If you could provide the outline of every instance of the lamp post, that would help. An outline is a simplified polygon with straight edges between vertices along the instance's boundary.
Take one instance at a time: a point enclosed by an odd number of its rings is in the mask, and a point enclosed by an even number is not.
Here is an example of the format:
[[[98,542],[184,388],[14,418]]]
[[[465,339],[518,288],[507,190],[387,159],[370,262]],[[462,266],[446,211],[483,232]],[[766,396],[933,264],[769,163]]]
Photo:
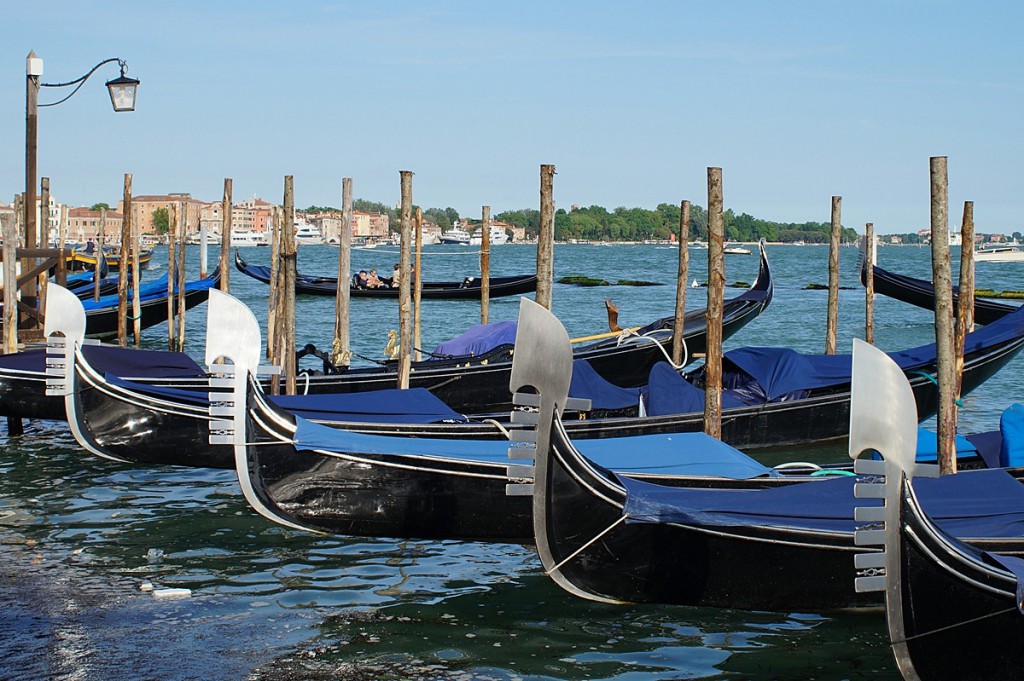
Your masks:
[[[98,69],[108,63],[117,62],[121,71],[120,77],[111,80],[106,83],[115,112],[134,111],[136,92],[140,81],[125,76],[127,64],[119,58],[111,58],[102,61],[80,78],[64,83],[41,83],[40,79],[43,74],[43,60],[31,50],[26,59],[26,156],[25,167],[26,177],[24,207],[25,247],[34,249],[40,245],[37,233],[36,202],[37,154],[37,120],[38,108],[58,105],[70,99]],[[39,87],[60,88],[76,86],[67,96],[57,101],[45,104],[38,104]],[[34,306],[36,294],[33,283],[27,283],[22,290],[23,301]],[[27,263],[23,266],[31,267],[33,263]]]

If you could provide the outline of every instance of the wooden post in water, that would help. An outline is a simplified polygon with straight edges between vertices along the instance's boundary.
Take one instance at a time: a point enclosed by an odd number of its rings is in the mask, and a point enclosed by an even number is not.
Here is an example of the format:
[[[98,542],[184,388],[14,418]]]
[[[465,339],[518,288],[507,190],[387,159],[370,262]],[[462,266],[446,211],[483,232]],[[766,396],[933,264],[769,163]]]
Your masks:
[[[49,177],[42,177],[41,182],[38,234],[38,244],[31,247],[47,248],[49,244],[50,214],[49,208],[50,196],[50,181]],[[38,293],[38,309],[40,313],[45,315],[48,280],[48,272],[42,271],[36,277],[36,289]]]
[[[676,302],[673,330],[672,363],[679,367],[683,361],[686,295],[688,284],[688,240],[690,224],[690,213],[691,205],[689,201],[685,200],[681,202],[681,212],[678,239],[679,253],[676,294]]]
[[[724,258],[724,232],[722,168],[709,167],[707,171],[708,187],[708,275],[706,335],[704,432],[717,439],[721,438],[722,344],[722,329],[724,310],[725,267]]]
[[[874,344],[874,264],[874,234],[873,223],[866,223],[866,231],[865,238],[866,242],[865,255],[865,290],[866,294],[865,303],[865,341]]]
[[[206,279],[208,272],[208,246],[207,242],[208,238],[208,228],[207,223],[200,220],[200,279]]]
[[[482,212],[480,264],[481,268],[481,324],[489,324],[490,270],[490,206],[482,206]]]
[[[4,351],[7,355],[18,351],[17,268],[16,251],[19,239],[18,218],[5,214],[0,214],[0,233],[3,239],[3,319]],[[6,417],[8,436],[21,436],[24,432],[23,420],[18,417]],[[21,213],[17,200],[15,206],[15,215],[20,217]]]
[[[177,203],[170,205],[168,220],[168,243],[167,284],[167,317],[169,350],[176,351],[175,332],[175,298],[174,294],[177,268],[176,254],[177,226],[178,218]]]
[[[555,165],[541,165],[540,174],[540,223],[537,250],[537,276],[538,280],[535,301],[549,310],[552,306],[554,226],[553,179],[555,172]]]
[[[332,362],[337,366],[349,366],[351,358],[350,333],[350,294],[352,285],[351,262],[351,249],[353,201],[353,178],[342,178],[342,213],[339,237],[338,274],[338,283],[336,295],[336,314],[334,340],[331,356]]]
[[[975,282],[973,205],[973,201],[965,201],[961,229],[961,260],[959,278],[958,300],[954,341],[955,361],[955,379],[956,383],[955,398],[959,399],[962,392],[962,377],[964,362],[964,347],[966,334],[972,330],[974,323],[974,294]]]
[[[415,260],[412,274],[413,278],[411,283],[413,287],[413,344],[415,348],[415,361],[421,361],[421,309],[422,287],[421,271],[422,259],[422,210],[417,207],[415,226]]]
[[[833,196],[831,211],[831,234],[829,256],[829,275],[825,353],[830,355],[835,354],[837,343],[838,303],[839,283],[839,256],[841,225],[841,196]]]
[[[230,293],[229,275],[230,271],[229,260],[231,241],[233,202],[232,203],[233,182],[232,178],[225,178],[222,203],[222,237],[220,259],[219,264],[221,277],[219,286],[221,291]]]
[[[952,299],[952,282],[949,249],[947,157],[931,157],[930,162],[931,225],[932,264],[935,300],[935,330],[937,357],[938,408],[937,421],[937,448],[940,474],[956,473],[955,440],[957,416],[955,403],[953,310]]]
[[[271,257],[268,304],[267,347],[267,358],[271,364],[280,367],[280,356],[278,342],[279,333],[278,326],[278,318],[280,303],[280,269],[279,264],[280,252],[281,215],[279,206],[273,206],[272,213]],[[272,389],[276,391],[277,379],[273,378],[271,384]]]
[[[9,354],[16,352],[18,343],[17,274],[16,250],[19,240],[17,218],[6,214],[0,214],[0,227],[2,227],[3,249],[3,313],[4,353]]]
[[[139,255],[140,247],[140,226],[138,220],[132,219],[131,257],[132,304],[133,334],[135,347],[140,347],[141,325],[141,308],[139,287],[140,279],[140,259]]]
[[[100,280],[101,262],[104,258],[104,249],[106,222],[107,213],[105,208],[101,210],[99,231],[95,254],[96,259],[94,271],[94,294],[93,292],[94,301],[98,302],[100,298]]]
[[[178,265],[176,269],[177,287],[177,348],[179,352],[183,352],[186,338],[185,292],[186,274],[186,243],[187,221],[187,206],[183,203],[178,204],[178,251],[177,255]]]
[[[68,225],[69,210],[67,204],[61,204],[61,212],[58,230],[58,247],[61,252],[61,257],[66,246]]]
[[[285,177],[284,204],[281,232],[281,257],[284,274],[283,281],[283,291],[284,313],[280,321],[284,340],[282,357],[286,383],[286,394],[293,396],[296,392],[296,367],[295,344],[296,329],[295,306],[295,292],[297,261],[296,244],[294,234],[294,189],[293,176],[289,175]]]
[[[124,178],[123,208],[122,225],[120,238],[118,290],[118,342],[121,347],[127,347],[127,322],[128,308],[127,304],[128,284],[128,262],[127,255],[131,239],[131,219],[132,177],[131,173],[125,173]]]
[[[411,264],[412,224],[412,171],[400,171],[401,189],[400,275],[399,300],[399,341],[398,388],[408,389],[411,370],[412,323],[410,274]]]

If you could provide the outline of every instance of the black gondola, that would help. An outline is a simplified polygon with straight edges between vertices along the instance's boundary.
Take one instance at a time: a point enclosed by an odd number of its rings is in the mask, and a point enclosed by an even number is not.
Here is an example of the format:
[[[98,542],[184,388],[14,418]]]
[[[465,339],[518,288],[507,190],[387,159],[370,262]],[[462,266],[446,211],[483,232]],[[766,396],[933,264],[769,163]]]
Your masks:
[[[481,282],[479,278],[468,277],[461,281],[451,282],[423,282],[421,293],[422,299],[481,300]],[[535,291],[537,286],[537,275],[518,275],[517,276],[491,277],[489,283],[489,297],[494,298],[523,294]],[[336,296],[338,281],[337,277],[326,277],[296,273],[295,294]],[[351,297],[397,299],[399,295],[399,287],[384,286],[375,288],[357,287],[354,283],[349,287]],[[264,283],[270,283],[271,273],[269,266],[248,264],[235,249],[235,264],[237,269],[248,276]]]
[[[918,494],[923,478],[939,476],[936,465],[915,465],[913,447],[913,401],[902,377],[881,353],[862,343],[855,352],[855,375],[871,380],[856,384],[850,450],[857,471],[874,478],[854,488],[859,499],[884,499],[884,506],[871,505],[856,509],[858,520],[866,525],[857,531],[857,544],[872,552],[855,555],[857,592],[866,593],[884,592],[889,636],[897,666],[905,679],[921,681],[1002,680],[1019,679],[1024,668],[1024,562],[1020,558],[980,550],[949,535],[930,515]],[[882,461],[870,456],[874,451],[882,454]]]
[[[456,411],[464,413],[493,413],[507,410],[511,406],[508,385],[514,344],[508,342],[477,355],[436,358],[412,363],[410,387],[425,388]],[[611,383],[625,387],[639,386],[645,382],[652,367],[663,358],[672,344],[674,319],[670,317],[654,321],[626,338],[611,338],[579,346],[574,357],[587,360],[598,374]],[[17,353],[0,356],[0,416],[17,416],[25,418],[65,418],[63,400],[41,395],[46,376],[42,353],[30,356]],[[376,367],[346,368],[337,373],[302,376],[300,390],[308,394],[353,393],[389,389],[396,384],[397,362],[390,361]],[[771,303],[773,287],[766,251],[762,245],[759,275],[750,289],[724,303],[723,337],[728,338],[757,317]],[[684,338],[691,353],[703,352],[705,345],[705,311],[701,309],[686,313]],[[146,378],[153,385],[198,390],[206,390],[206,379],[188,379],[177,376],[168,379]]]
[[[877,604],[877,595],[854,590],[854,478],[845,478],[760,490],[690,489],[654,484],[614,474],[584,458],[565,434],[560,413],[566,403],[570,368],[567,336],[556,320],[540,307],[523,301],[520,332],[537,336],[544,351],[528,353],[544,361],[516,366],[512,388],[534,388],[540,395],[517,395],[518,400],[539,405],[533,451],[516,451],[520,471],[534,473],[532,486],[512,491],[532,493],[535,540],[546,573],[569,592],[602,603],[645,602],[782,611],[826,610]],[[1024,487],[1001,471],[975,471],[928,484],[926,501],[946,529],[985,549],[1019,553],[1024,549]],[[981,495],[973,504],[961,503],[969,493]],[[909,401],[910,422],[916,422],[913,400]]]
[[[875,265],[873,269],[874,289],[876,293],[928,310],[934,310],[934,287],[931,281],[909,277],[891,272]],[[1019,306],[1012,305],[982,298],[975,298],[974,311],[974,321],[979,324],[990,324],[1017,310]],[[861,273],[861,283],[866,283],[866,261],[862,260]],[[954,307],[959,304],[958,287],[954,286],[953,291]]]

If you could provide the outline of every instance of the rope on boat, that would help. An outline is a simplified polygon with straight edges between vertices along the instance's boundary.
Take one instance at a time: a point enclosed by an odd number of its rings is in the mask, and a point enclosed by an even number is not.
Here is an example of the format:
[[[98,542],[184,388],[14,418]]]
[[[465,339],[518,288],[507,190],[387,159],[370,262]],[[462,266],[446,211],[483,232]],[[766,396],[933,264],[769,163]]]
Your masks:
[[[492,424],[502,433],[505,438],[510,438],[510,432],[505,428],[503,424],[494,419],[483,419],[482,422]]]
[[[638,340],[647,340],[655,344],[666,359],[664,360],[678,372],[688,363],[688,347],[684,338],[681,339],[683,350],[683,356],[680,364],[676,365],[672,360],[663,344],[650,336],[650,334],[661,329],[654,330],[643,335],[637,334],[634,329],[626,329],[620,335],[616,343],[618,347],[627,339],[635,335]]]
[[[924,377],[930,381],[938,387],[938,382],[936,377],[922,370],[913,370],[908,373],[919,375]],[[955,402],[956,406],[962,408],[965,406],[961,398],[957,398]]]
[[[625,521],[629,516],[624,514],[613,523],[575,551],[549,570],[544,571],[546,575],[550,576],[550,574],[560,569],[567,563],[592,545],[617,526]]]
[[[1018,607],[1012,607],[963,621],[903,638],[899,640],[893,640],[892,644],[906,643],[913,640],[935,634],[944,632],[958,627],[978,622],[982,620],[998,616],[1017,611]]]

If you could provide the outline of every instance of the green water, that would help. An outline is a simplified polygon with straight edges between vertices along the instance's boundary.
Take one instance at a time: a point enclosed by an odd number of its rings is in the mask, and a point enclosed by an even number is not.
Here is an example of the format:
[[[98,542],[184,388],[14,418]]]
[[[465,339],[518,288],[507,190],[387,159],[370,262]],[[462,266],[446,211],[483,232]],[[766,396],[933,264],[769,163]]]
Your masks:
[[[0,437],[0,547],[0,678],[137,679],[277,678],[354,679],[407,678],[448,679],[897,679],[880,614],[759,613],[674,607],[597,605],[566,595],[542,574],[532,549],[518,546],[315,536],[280,527],[251,512],[239,493],[233,472],[121,465],[92,457],[77,447],[63,423],[33,422],[21,438]],[[661,288],[555,286],[555,311],[574,337],[604,330],[604,298],[617,303],[623,327],[671,314],[677,251],[663,246],[556,246],[556,274],[666,282]],[[826,248],[789,246],[770,249],[776,281],[776,300],[764,315],[726,345],[786,345],[815,353],[823,347],[826,292],[801,290],[809,283],[827,282]],[[996,427],[1001,409],[1020,396],[1019,358],[966,400],[961,422],[968,432]],[[880,297],[876,305],[877,344],[893,350],[931,341],[930,314]],[[396,302],[353,300],[352,341],[358,353],[379,357],[397,320]],[[424,301],[424,347],[429,347],[478,321],[479,307],[466,302]],[[856,288],[855,249],[844,249],[841,301],[840,348],[863,330],[863,291]],[[333,299],[299,298],[298,341],[328,346],[332,331]],[[427,279],[459,279],[473,272],[478,257],[465,247],[430,247],[423,263]],[[881,265],[902,273],[928,277],[929,251],[907,247],[879,249]],[[532,271],[534,247],[513,245],[493,248],[492,266],[495,276]],[[978,286],[1024,290],[1024,272],[1011,265],[978,265]],[[266,287],[232,271],[232,290],[265,320]],[[336,266],[337,251],[328,247],[302,247],[298,263],[302,272],[329,272]],[[356,251],[352,269],[387,268],[398,258],[394,250]],[[729,256],[727,280],[754,280],[756,256]],[[190,353],[200,359],[205,311],[201,307],[189,313]],[[190,598],[159,601],[139,586],[147,582],[158,588],[188,588]],[[515,298],[492,301],[491,320],[513,319],[518,308]],[[705,280],[705,252],[694,251],[691,279]],[[147,345],[158,349],[166,342],[165,325],[147,331]],[[269,250],[252,248],[243,253],[251,262],[267,262]],[[689,307],[703,306],[704,289],[689,290]],[[814,456],[836,459],[844,452],[828,447]]]

